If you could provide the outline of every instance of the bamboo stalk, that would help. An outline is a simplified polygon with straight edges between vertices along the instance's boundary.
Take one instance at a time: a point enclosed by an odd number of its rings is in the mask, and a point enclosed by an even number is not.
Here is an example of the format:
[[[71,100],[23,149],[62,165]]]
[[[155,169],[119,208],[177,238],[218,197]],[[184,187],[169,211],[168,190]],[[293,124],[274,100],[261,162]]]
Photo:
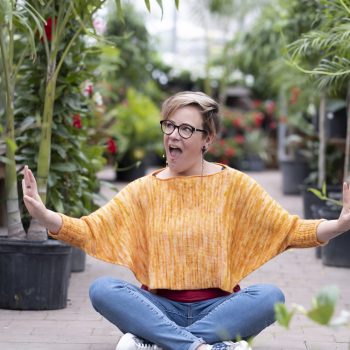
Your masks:
[[[45,95],[44,107],[39,149],[37,173],[37,184],[38,192],[44,204],[46,204],[47,190],[47,184],[50,166],[51,148],[51,143],[52,123],[55,93],[57,75],[53,74],[55,67],[55,62],[50,62],[48,65],[47,80]],[[28,231],[28,239],[32,240],[41,241],[47,239],[47,230],[35,220],[32,219]]]
[[[319,113],[319,147],[318,170],[318,188],[322,188],[322,186],[326,179],[326,159],[325,155],[326,143],[325,124],[326,116],[326,98],[324,94],[325,93],[322,93],[320,98]]]
[[[4,82],[6,89],[6,138],[7,142],[6,147],[6,156],[9,161],[5,166],[5,183],[6,205],[8,224],[8,237],[12,239],[26,239],[26,234],[23,227],[20,214],[18,199],[17,180],[15,156],[15,152],[13,146],[10,142],[15,143],[14,126],[14,108],[13,104],[14,88],[14,81],[12,78],[12,67],[11,62],[8,58],[8,50],[6,49],[4,29],[0,27],[0,48],[3,67],[4,78]]]
[[[346,102],[347,106],[347,125],[346,140],[345,153],[344,172],[344,181],[349,181],[350,169],[350,119],[350,82],[348,82],[347,94],[347,98]]]

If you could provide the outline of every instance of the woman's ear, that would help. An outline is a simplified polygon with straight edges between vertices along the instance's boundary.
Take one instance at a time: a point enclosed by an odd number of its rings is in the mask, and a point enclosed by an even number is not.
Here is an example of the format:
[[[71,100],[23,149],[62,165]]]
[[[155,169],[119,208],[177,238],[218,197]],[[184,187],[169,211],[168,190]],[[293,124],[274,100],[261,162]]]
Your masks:
[[[214,139],[214,135],[207,135],[206,140],[206,148],[207,148],[213,143]]]

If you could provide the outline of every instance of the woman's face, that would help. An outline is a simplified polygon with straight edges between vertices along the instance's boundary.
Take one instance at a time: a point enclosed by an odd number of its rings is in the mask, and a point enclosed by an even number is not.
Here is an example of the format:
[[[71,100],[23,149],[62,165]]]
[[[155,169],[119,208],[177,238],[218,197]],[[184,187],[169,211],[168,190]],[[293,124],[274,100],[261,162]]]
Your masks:
[[[164,144],[168,166],[173,175],[199,175],[201,172],[203,155],[202,150],[203,146],[208,147],[209,139],[206,133],[203,133],[198,131],[194,131],[191,137],[187,139],[182,138],[179,134],[179,130],[176,128],[171,135],[164,135]],[[178,126],[182,124],[187,124],[199,129],[203,129],[202,117],[199,111],[194,107],[188,106],[176,110],[168,119]]]

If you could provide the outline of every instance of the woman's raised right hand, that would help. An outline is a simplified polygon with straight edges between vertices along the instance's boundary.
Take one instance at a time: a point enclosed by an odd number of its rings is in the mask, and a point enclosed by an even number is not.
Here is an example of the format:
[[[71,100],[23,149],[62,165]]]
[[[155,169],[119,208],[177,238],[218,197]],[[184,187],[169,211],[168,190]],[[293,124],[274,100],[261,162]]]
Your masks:
[[[22,180],[23,198],[26,207],[31,216],[35,218],[44,225],[48,212],[39,195],[35,178],[31,170],[30,170],[27,165],[24,168],[24,179]]]
[[[57,213],[47,209],[41,199],[38,192],[37,185],[35,178],[31,170],[25,165],[24,172],[24,178],[22,181],[23,194],[23,198],[25,205],[29,212],[32,217],[36,219],[44,226],[53,234],[58,233],[62,225],[62,220],[61,216]]]

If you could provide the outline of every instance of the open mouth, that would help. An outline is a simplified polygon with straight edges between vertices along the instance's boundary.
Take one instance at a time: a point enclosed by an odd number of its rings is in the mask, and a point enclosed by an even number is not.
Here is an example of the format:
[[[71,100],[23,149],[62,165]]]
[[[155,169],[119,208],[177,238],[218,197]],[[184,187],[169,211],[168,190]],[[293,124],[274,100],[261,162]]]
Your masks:
[[[182,149],[178,147],[171,145],[169,145],[169,152],[172,157],[176,157],[182,154]]]

